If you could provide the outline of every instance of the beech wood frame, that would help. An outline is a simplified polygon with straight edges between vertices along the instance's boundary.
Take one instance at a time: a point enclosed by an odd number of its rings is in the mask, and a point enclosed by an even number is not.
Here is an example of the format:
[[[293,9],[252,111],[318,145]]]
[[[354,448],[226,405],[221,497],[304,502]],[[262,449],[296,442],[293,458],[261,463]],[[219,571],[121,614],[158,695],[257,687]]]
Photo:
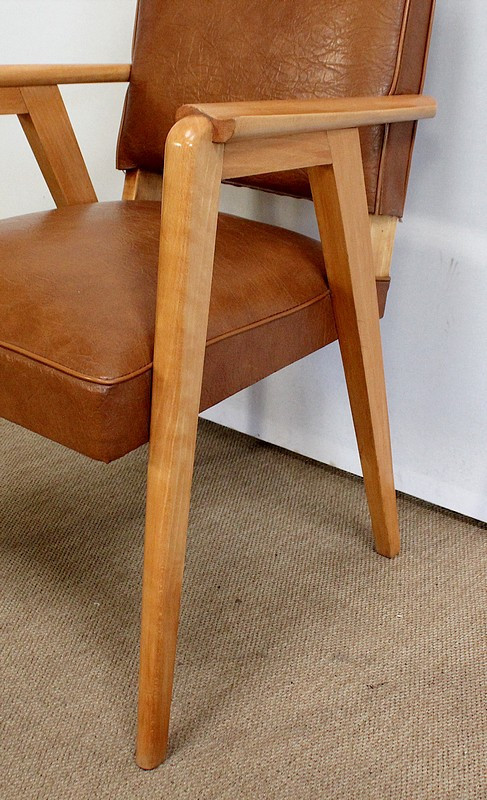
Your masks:
[[[436,102],[423,96],[392,96],[377,98],[213,104],[182,107],[166,141],[160,249],[154,356],[142,603],[137,764],[144,769],[153,769],[164,760],[167,747],[177,633],[198,414],[204,359],[221,179],[303,167],[308,169],[362,466],[377,552],[391,558],[400,550],[375,279],[388,275],[396,218],[378,217],[369,222],[358,127],[435,116]],[[131,65],[0,67],[0,114],[17,114],[57,206],[96,202],[96,196],[56,84],[64,83],[129,80]],[[126,175],[124,199],[161,199],[161,177],[134,169]]]

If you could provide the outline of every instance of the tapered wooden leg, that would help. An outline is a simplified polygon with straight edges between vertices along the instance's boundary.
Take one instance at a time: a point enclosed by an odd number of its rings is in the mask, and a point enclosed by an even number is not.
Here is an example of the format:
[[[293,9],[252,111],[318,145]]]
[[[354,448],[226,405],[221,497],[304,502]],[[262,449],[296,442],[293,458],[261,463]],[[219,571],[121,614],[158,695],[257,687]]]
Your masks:
[[[167,743],[182,580],[197,423],[205,348],[220,185],[222,172],[223,145],[213,144],[211,123],[201,116],[183,119],[175,125],[169,135],[166,147],[152,398],[151,431],[148,476],[141,635],[138,728],[136,760],[139,767],[153,769],[164,760]]]
[[[327,273],[352,412],[361,460],[376,547],[380,554],[391,557],[398,553],[400,545],[394,484],[378,310],[370,230],[358,130],[328,131],[332,164],[310,168],[309,174],[326,264]]]

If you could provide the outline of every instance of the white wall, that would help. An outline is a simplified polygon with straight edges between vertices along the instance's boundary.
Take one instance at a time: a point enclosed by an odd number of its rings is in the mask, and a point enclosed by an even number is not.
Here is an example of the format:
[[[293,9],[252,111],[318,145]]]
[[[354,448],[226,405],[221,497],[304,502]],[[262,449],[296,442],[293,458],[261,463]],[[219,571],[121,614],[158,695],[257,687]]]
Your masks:
[[[459,4],[456,0],[442,0],[438,4],[426,91],[438,97],[440,111],[436,120],[420,123],[404,225],[399,226],[387,312],[382,324],[397,488],[487,522],[487,233],[485,229],[487,170],[487,109],[485,104],[487,19],[485,0]],[[337,345],[332,345],[217,406],[206,417],[347,470],[360,472]],[[85,62],[129,60],[135,0],[1,0],[2,62]],[[114,170],[114,150],[123,94],[121,86],[63,88],[63,93],[100,199],[119,198],[123,179]],[[0,199],[0,217],[53,206],[15,118],[0,118],[2,193]],[[284,225],[317,237],[312,208],[309,203],[225,187],[222,202],[225,210]]]

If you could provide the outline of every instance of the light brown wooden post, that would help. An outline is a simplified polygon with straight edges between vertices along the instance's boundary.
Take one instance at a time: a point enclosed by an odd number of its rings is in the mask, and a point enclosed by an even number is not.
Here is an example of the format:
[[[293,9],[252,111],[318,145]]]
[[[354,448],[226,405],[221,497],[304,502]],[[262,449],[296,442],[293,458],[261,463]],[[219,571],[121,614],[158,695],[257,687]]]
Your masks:
[[[390,277],[390,273],[393,250],[398,219],[394,216],[370,214],[370,226],[376,278],[386,278]]]
[[[136,200],[161,201],[162,195],[162,174],[154,173],[136,168],[127,171],[125,177],[123,195],[123,200]]]
[[[97,198],[58,87],[54,86],[27,86],[20,89],[28,114],[19,114],[20,122],[55,202],[58,207],[69,205],[97,202]]]
[[[394,484],[377,299],[374,277],[374,265],[358,129],[329,131],[328,138],[332,161],[331,165],[310,168],[309,174],[323,248],[336,323],[372,522],[376,548],[380,554],[391,557],[399,552],[399,535]]]
[[[212,124],[204,117],[187,117],[173,127],[167,139],[163,191],[163,201],[153,377],[150,447],[148,475],[140,664],[138,735],[136,761],[144,769],[154,768],[164,760],[167,744],[179,611],[198,413],[202,380],[224,145],[212,143]]]

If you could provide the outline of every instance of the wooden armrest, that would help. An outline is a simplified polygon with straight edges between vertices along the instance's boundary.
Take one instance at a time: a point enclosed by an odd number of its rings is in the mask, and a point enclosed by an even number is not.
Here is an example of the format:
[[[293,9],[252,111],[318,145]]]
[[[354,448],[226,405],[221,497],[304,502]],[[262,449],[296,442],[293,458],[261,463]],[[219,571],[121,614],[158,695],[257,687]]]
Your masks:
[[[107,82],[124,82],[130,80],[131,64],[93,64],[55,65],[32,65],[0,65],[0,87],[17,87],[64,84]]]
[[[183,105],[177,112],[177,119],[197,114],[206,116],[212,123],[214,133],[212,141],[223,143],[232,140],[286,135],[415,120],[434,116],[437,108],[435,100],[431,97],[419,95],[396,95],[392,96],[345,98],[330,98],[306,100],[281,100]]]

